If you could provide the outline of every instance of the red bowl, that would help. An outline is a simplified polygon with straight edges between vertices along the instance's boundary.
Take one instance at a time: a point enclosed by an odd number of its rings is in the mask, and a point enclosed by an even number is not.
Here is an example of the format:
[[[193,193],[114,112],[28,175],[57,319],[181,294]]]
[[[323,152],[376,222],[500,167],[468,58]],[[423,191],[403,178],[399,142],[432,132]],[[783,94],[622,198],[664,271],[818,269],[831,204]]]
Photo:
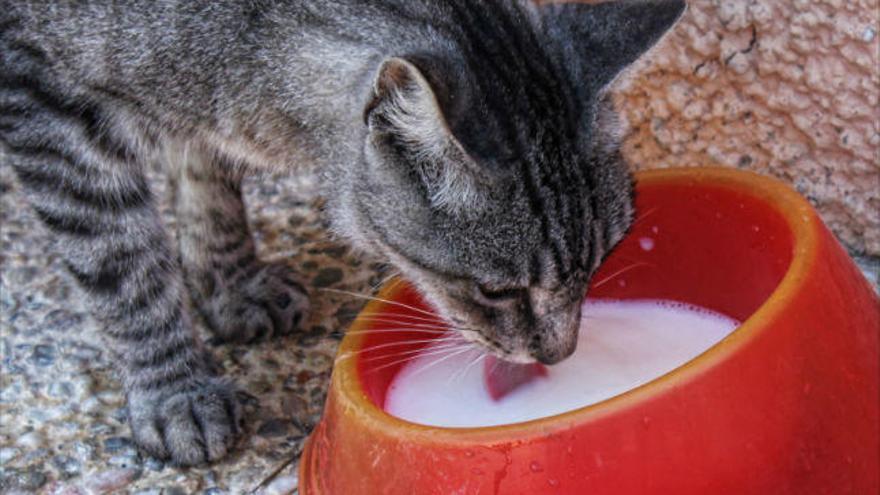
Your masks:
[[[300,492],[305,495],[404,494],[798,494],[872,494],[880,490],[880,441],[878,403],[878,334],[880,330],[880,304],[874,291],[807,202],[785,185],[763,176],[727,169],[701,168],[652,171],[638,174],[638,218],[631,233],[603,265],[590,290],[591,297],[672,299],[707,307],[744,321],[735,332],[690,362],[646,384],[595,405],[528,422],[483,428],[446,428],[418,425],[387,415],[382,408],[388,386],[400,367],[376,368],[376,356],[405,349],[380,345],[416,337],[404,333],[368,332],[381,324],[360,316],[341,346],[330,389],[323,418],[307,443],[300,465]],[[390,302],[371,302],[364,311],[369,314],[415,314],[397,302],[429,310],[416,293],[404,284],[391,284],[378,296]]]

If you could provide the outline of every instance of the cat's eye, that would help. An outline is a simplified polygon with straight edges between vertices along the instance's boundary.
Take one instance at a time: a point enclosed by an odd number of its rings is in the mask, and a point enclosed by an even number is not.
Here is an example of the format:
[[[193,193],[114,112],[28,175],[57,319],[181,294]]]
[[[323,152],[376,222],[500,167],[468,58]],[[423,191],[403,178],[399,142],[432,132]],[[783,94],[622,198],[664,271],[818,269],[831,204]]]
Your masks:
[[[513,300],[520,297],[523,293],[523,288],[503,288],[489,287],[482,284],[477,284],[477,289],[481,297],[486,300],[494,302],[500,302]]]

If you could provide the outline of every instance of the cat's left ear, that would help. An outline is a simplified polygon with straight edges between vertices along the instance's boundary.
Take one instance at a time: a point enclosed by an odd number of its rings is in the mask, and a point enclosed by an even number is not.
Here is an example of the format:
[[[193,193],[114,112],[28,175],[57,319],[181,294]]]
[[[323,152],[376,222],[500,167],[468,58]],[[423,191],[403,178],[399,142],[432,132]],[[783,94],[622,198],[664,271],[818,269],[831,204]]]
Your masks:
[[[621,0],[584,3],[554,3],[543,5],[536,10],[546,34],[562,47],[566,63],[571,65],[578,77],[594,91],[600,91],[607,87],[625,68],[634,62],[659,41],[668,30],[676,24],[687,8],[686,0]]]
[[[481,172],[452,133],[441,104],[444,87],[437,81],[429,81],[427,74],[411,61],[401,57],[390,57],[383,62],[376,73],[372,91],[364,110],[364,119],[372,139],[376,142],[386,143],[392,141],[406,157],[394,157],[401,166],[414,168],[428,192],[431,206],[453,212],[478,208],[482,196],[480,192]]]

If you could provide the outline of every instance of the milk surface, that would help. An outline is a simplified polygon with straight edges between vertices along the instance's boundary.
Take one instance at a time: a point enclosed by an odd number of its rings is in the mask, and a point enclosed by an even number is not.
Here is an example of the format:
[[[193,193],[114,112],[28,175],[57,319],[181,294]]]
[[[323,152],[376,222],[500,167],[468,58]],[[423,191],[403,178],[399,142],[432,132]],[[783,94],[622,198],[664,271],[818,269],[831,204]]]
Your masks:
[[[548,374],[524,385],[498,401],[491,400],[484,383],[482,366],[478,365],[479,351],[475,350],[457,354],[427,347],[420,356],[407,363],[396,376],[388,391],[384,408],[389,414],[420,424],[450,427],[486,426],[519,422],[552,415],[593,404],[620,394],[652,380],[688,362],[721,340],[739,325],[737,321],[706,309],[674,302],[653,300],[625,301],[587,300],[584,305],[577,351],[566,360],[548,368]]]

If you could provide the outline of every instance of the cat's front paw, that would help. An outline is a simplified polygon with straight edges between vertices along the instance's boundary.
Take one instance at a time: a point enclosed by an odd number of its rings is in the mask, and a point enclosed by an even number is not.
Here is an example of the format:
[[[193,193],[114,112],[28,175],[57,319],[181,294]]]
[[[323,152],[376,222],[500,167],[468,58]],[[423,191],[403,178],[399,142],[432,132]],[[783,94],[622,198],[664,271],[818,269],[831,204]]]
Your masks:
[[[289,334],[296,330],[307,317],[309,309],[308,295],[302,285],[297,282],[294,271],[289,267],[280,263],[259,263],[249,276],[241,278],[227,285],[220,285],[211,298],[203,302],[201,309],[217,342],[251,342]]]
[[[131,391],[128,397],[128,406],[134,440],[145,451],[155,457],[170,461],[179,466],[193,466],[215,461],[225,456],[233,447],[242,430],[241,408],[235,397],[235,387],[226,380],[212,377],[201,380],[197,380],[181,391],[163,393],[142,391]]]

